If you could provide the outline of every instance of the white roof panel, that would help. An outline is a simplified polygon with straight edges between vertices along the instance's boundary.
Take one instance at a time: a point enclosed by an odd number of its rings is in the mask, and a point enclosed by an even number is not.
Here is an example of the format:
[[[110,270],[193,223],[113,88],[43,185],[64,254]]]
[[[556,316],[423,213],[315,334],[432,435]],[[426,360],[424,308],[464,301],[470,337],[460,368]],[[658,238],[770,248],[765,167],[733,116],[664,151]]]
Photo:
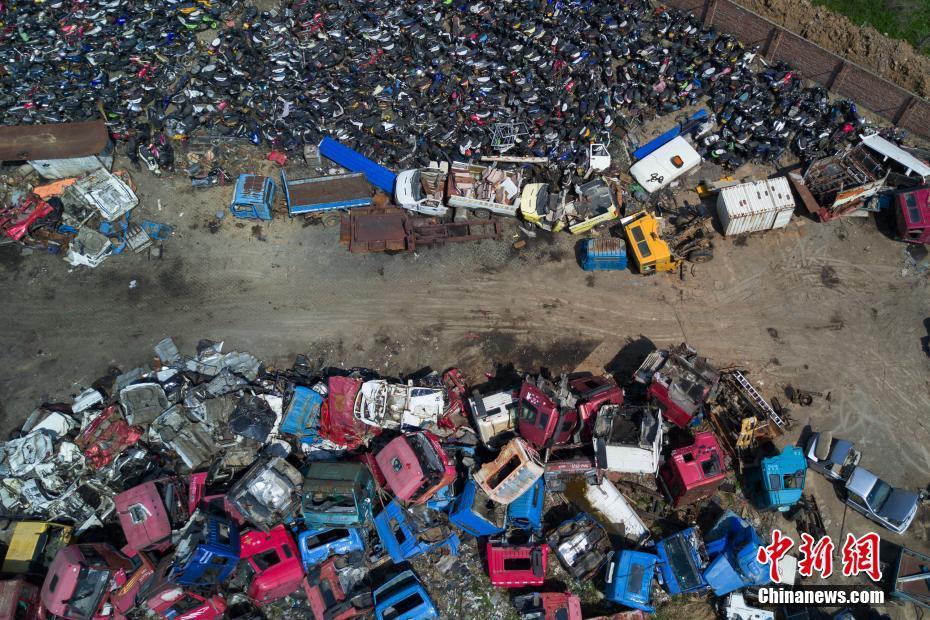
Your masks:
[[[917,175],[925,178],[930,176],[930,167],[926,164],[898,146],[876,134],[862,137],[862,142],[869,148],[889,159],[893,160]]]

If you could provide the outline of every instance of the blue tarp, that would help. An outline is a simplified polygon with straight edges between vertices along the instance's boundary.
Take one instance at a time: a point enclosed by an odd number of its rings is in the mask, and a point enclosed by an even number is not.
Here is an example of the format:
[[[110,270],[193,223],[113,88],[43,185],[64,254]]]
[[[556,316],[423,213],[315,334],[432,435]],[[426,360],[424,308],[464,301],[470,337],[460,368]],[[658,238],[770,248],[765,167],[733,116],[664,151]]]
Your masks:
[[[364,173],[368,181],[373,185],[383,190],[393,197],[396,176],[393,172],[365,157],[356,151],[326,136],[319,145],[319,150],[321,155],[352,172],[359,172]]]

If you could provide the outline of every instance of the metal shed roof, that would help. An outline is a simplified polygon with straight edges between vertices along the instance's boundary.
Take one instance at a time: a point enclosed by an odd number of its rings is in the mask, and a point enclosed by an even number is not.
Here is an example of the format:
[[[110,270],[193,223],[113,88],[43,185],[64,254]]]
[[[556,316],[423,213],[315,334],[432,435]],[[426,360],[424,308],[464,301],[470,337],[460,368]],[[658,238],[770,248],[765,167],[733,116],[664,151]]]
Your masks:
[[[930,176],[930,167],[926,164],[898,146],[876,134],[862,137],[862,143],[869,148],[882,155],[895,161],[910,171],[923,178]]]
[[[37,160],[57,159],[97,155],[107,146],[109,135],[103,120],[81,122],[37,125],[0,126],[0,161]]]

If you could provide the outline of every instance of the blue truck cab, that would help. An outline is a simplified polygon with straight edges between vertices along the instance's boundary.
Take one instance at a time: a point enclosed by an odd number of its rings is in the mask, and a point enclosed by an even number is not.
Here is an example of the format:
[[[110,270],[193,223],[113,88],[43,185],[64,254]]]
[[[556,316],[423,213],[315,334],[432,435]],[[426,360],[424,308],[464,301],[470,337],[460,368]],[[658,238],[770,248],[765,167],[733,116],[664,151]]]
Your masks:
[[[280,428],[282,432],[295,436],[304,444],[311,445],[316,443],[321,439],[319,435],[320,413],[325,398],[313,389],[302,386],[296,386],[286,409]]]
[[[230,212],[234,217],[252,219],[271,220],[276,191],[276,184],[269,178],[264,176],[249,174],[240,174],[236,183],[234,197],[230,206]]]
[[[452,533],[433,542],[420,541],[419,534],[433,524],[418,523],[412,514],[408,513],[395,497],[374,519],[375,527],[385,550],[395,563],[400,563],[404,561],[442,547],[447,547],[452,555],[458,555],[460,540],[456,534]],[[419,510],[428,512],[429,508],[423,507]]]
[[[224,517],[196,513],[183,529],[177,545],[171,575],[173,581],[184,586],[209,586],[222,583],[230,577],[239,563],[241,547],[239,527],[235,521]]]
[[[545,498],[545,486],[544,477],[540,477],[528,490],[507,506],[507,515],[506,526],[516,528],[539,533],[542,528],[542,516]]]
[[[454,500],[449,511],[449,521],[454,525],[476,537],[493,535],[504,531],[504,515],[500,505],[490,500],[473,479],[469,478],[465,484],[462,491]]]
[[[582,268],[586,271],[595,271],[626,270],[628,263],[625,243],[623,239],[612,237],[588,239],[583,242],[582,251]]]
[[[750,498],[760,510],[786,512],[801,499],[806,477],[807,461],[801,448],[794,446],[786,447],[779,455],[762,458],[756,467],[748,468],[746,472],[746,487],[749,491]]]
[[[752,586],[762,586],[770,582],[768,566],[757,561],[757,552],[762,543],[755,529],[746,521],[731,511],[726,511],[705,536],[705,548],[710,561],[704,572],[704,578],[716,596],[723,596],[733,591]]]
[[[659,576],[667,591],[672,595],[693,593],[705,590],[708,586],[703,574],[708,562],[702,539],[697,528],[691,527],[666,537],[657,543],[656,548],[660,570]]]
[[[361,462],[313,462],[304,471],[301,505],[304,523],[309,527],[356,527],[365,526],[372,518],[372,506],[375,495],[375,483],[368,466]]]
[[[311,567],[321,563],[332,555],[346,555],[357,551],[364,552],[366,548],[365,541],[360,530],[356,528],[336,528],[324,527],[304,531],[298,534],[298,547],[305,573]]]
[[[655,577],[659,558],[653,554],[630,550],[623,550],[615,552],[608,566],[605,581],[605,595],[607,599],[615,603],[644,611],[651,614],[656,610],[651,604],[652,584]]]
[[[394,577],[373,592],[376,620],[426,620],[439,618],[438,609],[413,571],[407,570]]]

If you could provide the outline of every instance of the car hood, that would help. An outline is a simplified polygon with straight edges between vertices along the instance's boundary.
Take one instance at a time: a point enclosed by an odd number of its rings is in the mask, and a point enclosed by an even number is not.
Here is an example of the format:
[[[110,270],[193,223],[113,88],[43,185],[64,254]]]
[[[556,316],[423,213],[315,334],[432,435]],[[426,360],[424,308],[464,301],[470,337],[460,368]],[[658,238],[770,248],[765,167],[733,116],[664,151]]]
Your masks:
[[[899,523],[905,520],[918,502],[918,494],[912,491],[899,489],[894,489],[884,504],[879,511],[882,517]]]

